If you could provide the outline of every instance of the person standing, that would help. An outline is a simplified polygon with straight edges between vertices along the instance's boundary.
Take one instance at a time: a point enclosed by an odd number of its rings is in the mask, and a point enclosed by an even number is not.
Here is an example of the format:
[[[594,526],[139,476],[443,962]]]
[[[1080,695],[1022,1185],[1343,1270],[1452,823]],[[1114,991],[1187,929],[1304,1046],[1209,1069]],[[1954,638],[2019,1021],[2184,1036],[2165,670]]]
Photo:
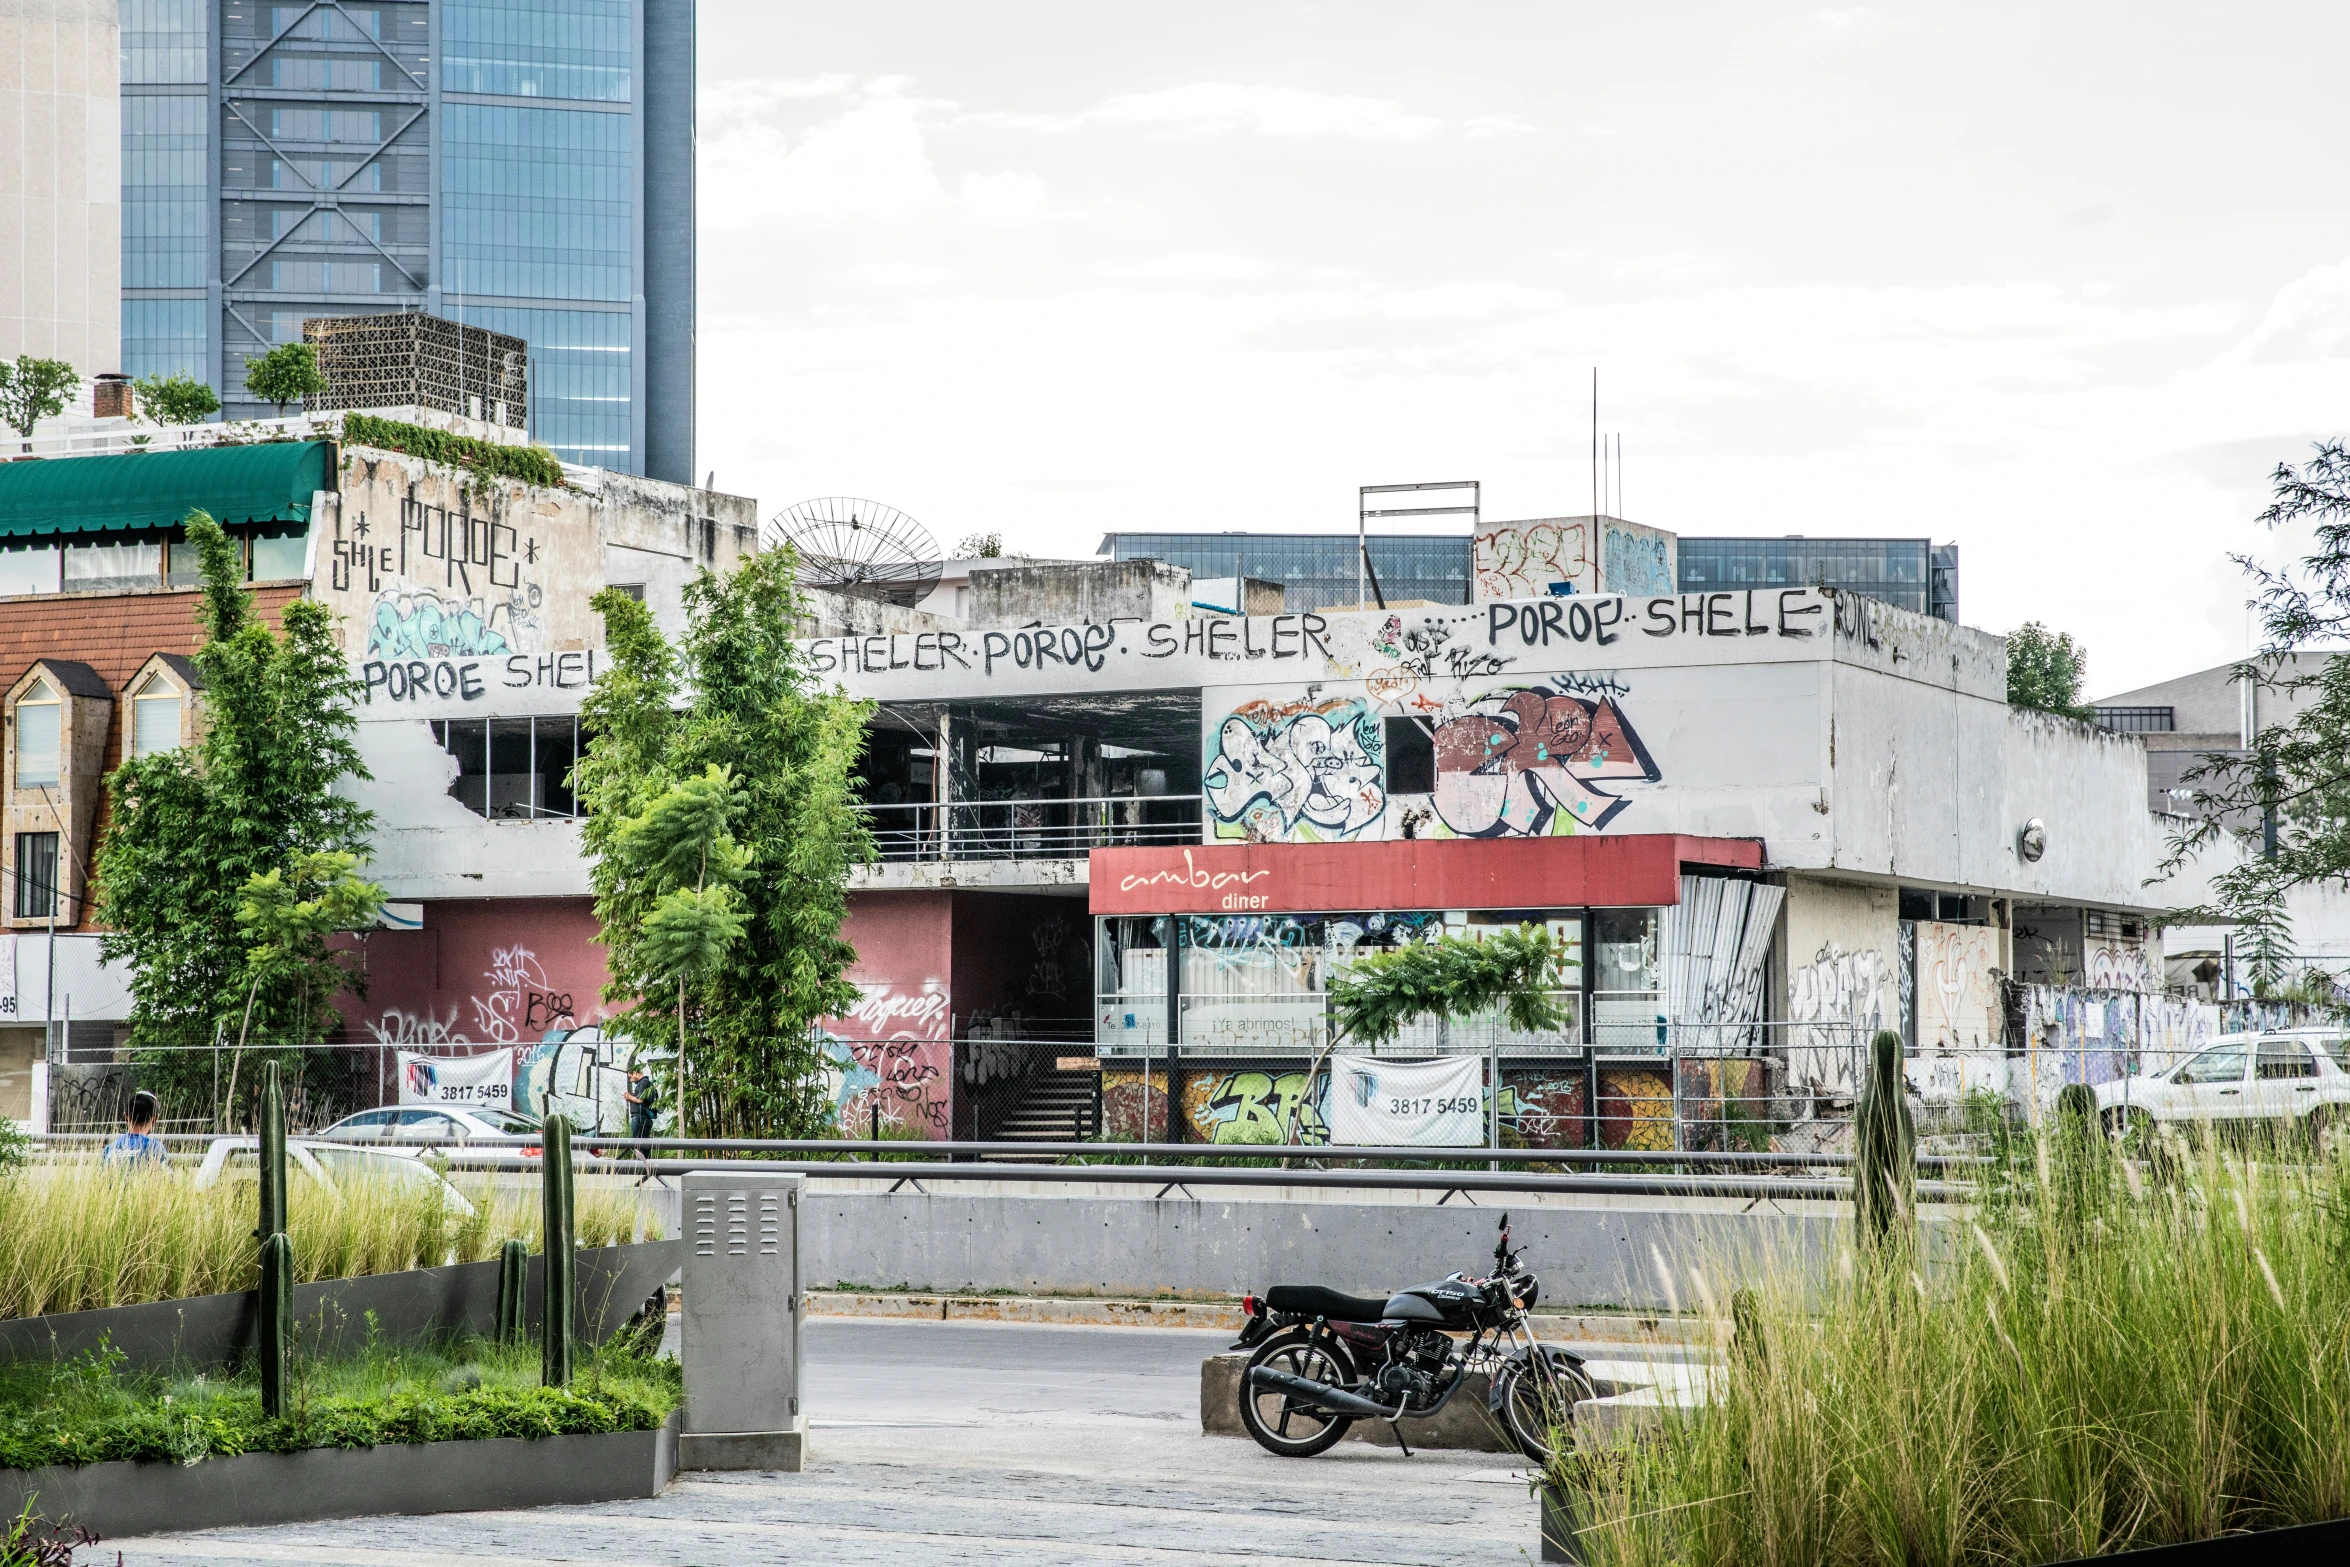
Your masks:
[[[167,1153],[161,1138],[153,1133],[159,1114],[159,1101],[151,1092],[140,1090],[133,1094],[125,1111],[125,1131],[108,1144],[102,1153],[102,1163],[133,1166],[152,1165],[159,1167],[167,1165]]]
[[[657,1105],[657,1092],[645,1067],[639,1063],[630,1067],[624,1098],[628,1113],[629,1137],[633,1139],[649,1139],[653,1136],[654,1118]]]

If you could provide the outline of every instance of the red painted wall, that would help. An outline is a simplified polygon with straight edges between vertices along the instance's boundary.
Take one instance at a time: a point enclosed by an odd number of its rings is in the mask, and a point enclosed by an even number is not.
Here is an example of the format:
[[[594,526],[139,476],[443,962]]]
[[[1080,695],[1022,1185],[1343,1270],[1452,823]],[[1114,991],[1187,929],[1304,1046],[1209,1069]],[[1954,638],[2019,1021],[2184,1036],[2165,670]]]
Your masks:
[[[1274,912],[1663,906],[1677,903],[1683,863],[1753,869],[1761,867],[1760,842],[1652,834],[1542,838],[1409,840],[1366,843],[1127,848],[1090,851],[1089,902],[1095,914]]]
[[[951,1135],[952,894],[944,892],[852,894],[842,937],[859,952],[847,975],[865,994],[848,1016],[824,1021],[833,1073],[831,1091],[835,1120],[844,1135],[862,1137],[879,1127],[884,1136],[942,1139]]]
[[[601,992],[608,976],[590,899],[469,900],[426,903],[421,931],[373,931],[359,942],[368,986],[364,998],[346,995],[340,1003],[350,1038],[410,1045],[462,1042],[513,1043],[540,1039],[550,1028],[584,1025],[606,1014]]]

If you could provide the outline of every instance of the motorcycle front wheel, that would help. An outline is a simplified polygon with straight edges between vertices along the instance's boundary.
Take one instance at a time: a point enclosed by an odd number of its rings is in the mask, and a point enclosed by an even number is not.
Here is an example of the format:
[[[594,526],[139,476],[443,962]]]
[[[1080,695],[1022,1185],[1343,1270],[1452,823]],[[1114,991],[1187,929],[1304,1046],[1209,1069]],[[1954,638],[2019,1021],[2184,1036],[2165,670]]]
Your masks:
[[[1299,1407],[1288,1395],[1277,1390],[1253,1388],[1246,1373],[1262,1365],[1304,1379],[1348,1389],[1356,1379],[1355,1366],[1343,1345],[1326,1334],[1317,1337],[1313,1330],[1302,1326],[1281,1330],[1259,1346],[1242,1372],[1238,1393],[1240,1418],[1244,1427],[1260,1446],[1281,1457],[1307,1457],[1320,1454],[1340,1440],[1352,1423],[1352,1419]]]
[[[1538,1465],[1549,1462],[1554,1433],[1562,1443],[1571,1439],[1574,1403],[1595,1397],[1595,1390],[1583,1372],[1568,1360],[1539,1346],[1527,1360],[1513,1362],[1500,1373],[1506,1380],[1500,1407],[1510,1438],[1523,1455]]]

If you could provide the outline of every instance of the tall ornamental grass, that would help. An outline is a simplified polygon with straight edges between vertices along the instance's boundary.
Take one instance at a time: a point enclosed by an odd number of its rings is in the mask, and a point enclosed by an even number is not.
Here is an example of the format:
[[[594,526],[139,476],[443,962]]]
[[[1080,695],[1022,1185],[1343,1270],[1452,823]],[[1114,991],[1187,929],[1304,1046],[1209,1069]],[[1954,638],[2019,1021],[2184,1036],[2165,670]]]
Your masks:
[[[1884,1244],[1847,1246],[1825,1278],[1789,1265],[1751,1295],[1741,1290],[1717,1329],[1726,1364],[1720,1401],[1674,1418],[1653,1440],[1558,1461],[1547,1478],[1573,1495],[1585,1559],[1602,1567],[1673,1563],[1726,1567],[1823,1567],[1827,1564],[2030,1564],[2350,1516],[2350,1162],[2161,1142],[2146,1163],[2125,1162],[2080,1122],[2012,1146],[1973,1207],[1893,1229]],[[1712,1300],[1700,1275],[1688,1295]]]
[[[184,1170],[101,1166],[92,1159],[0,1171],[0,1319],[252,1289],[258,1283],[255,1184],[232,1178],[199,1190]],[[509,1236],[540,1245],[540,1209],[534,1184],[460,1185],[475,1211],[470,1217],[446,1206],[434,1188],[375,1180],[343,1180],[332,1195],[298,1175],[292,1184],[290,1226],[298,1282],[356,1276],[489,1259]],[[594,1247],[630,1241],[641,1226],[631,1190],[582,1186],[577,1195],[577,1244]]]

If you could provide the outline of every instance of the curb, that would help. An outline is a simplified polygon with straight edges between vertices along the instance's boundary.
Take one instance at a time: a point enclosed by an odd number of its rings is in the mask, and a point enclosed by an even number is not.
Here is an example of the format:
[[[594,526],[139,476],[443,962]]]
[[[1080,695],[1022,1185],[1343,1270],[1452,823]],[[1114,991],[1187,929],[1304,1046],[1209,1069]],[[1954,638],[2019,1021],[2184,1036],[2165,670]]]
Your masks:
[[[812,1316],[942,1321],[978,1321],[1200,1329],[1238,1333],[1244,1322],[1238,1301],[1196,1301],[1107,1298],[1005,1296],[820,1290],[808,1292],[807,1314]],[[1712,1336],[1705,1322],[1690,1319],[1598,1313],[1538,1313],[1532,1318],[1538,1340],[1627,1344],[1705,1342]]]

